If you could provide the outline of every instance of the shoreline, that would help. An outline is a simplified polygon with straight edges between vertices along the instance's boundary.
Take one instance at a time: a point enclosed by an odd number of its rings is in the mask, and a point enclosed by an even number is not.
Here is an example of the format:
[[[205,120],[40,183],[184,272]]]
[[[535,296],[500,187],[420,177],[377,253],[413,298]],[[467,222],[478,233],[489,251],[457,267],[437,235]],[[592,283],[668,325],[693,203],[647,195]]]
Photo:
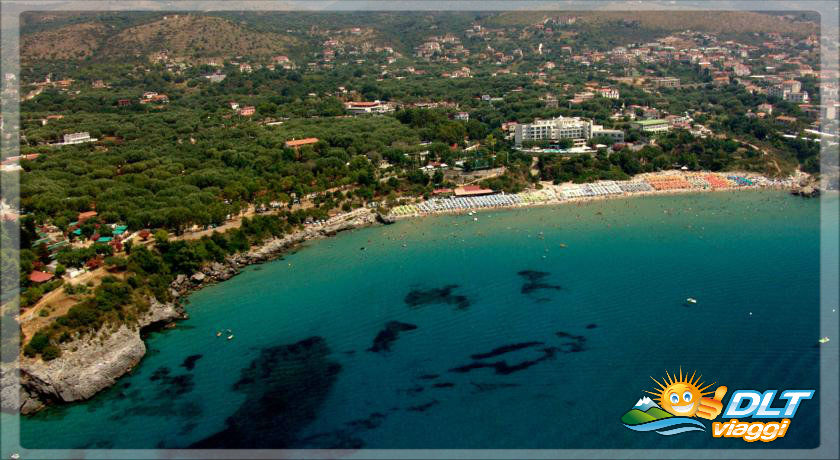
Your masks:
[[[416,212],[397,214],[392,213],[388,216],[395,221],[413,218],[421,218],[439,215],[457,215],[481,212],[487,210],[524,209],[533,207],[572,204],[578,204],[606,200],[665,195],[718,192],[737,192],[755,190],[769,190],[792,191],[794,185],[790,183],[775,182],[757,174],[737,173],[733,172],[729,175],[736,175],[757,181],[752,185],[730,185],[726,187],[698,186],[661,190],[653,189],[644,191],[626,192],[586,196],[564,197],[562,191],[589,184],[576,184],[568,183],[556,185],[542,182],[543,188],[523,191],[514,196],[538,194],[546,190],[555,197],[542,200],[534,200],[524,201],[513,204],[504,204],[492,206],[485,206],[463,207],[455,209],[436,209],[432,211],[423,211],[418,208],[421,203],[415,203],[402,206],[417,208]],[[679,172],[675,173],[671,172],[663,174],[653,174],[649,173],[635,176],[631,179],[626,181],[602,181],[590,183],[596,185],[605,183],[616,184],[638,183],[655,176],[680,179],[684,180],[688,177],[699,175],[695,173],[688,174]],[[442,201],[451,198],[437,198]]]
[[[3,406],[2,411],[19,412],[23,415],[33,414],[49,406],[83,401],[114,385],[121,377],[131,372],[146,354],[145,338],[148,333],[164,328],[176,327],[177,321],[189,318],[183,299],[200,288],[235,277],[245,267],[272,261],[305,242],[333,236],[340,232],[377,224],[376,215],[366,208],[359,209],[335,216],[321,226],[310,226],[279,238],[274,237],[250,248],[247,252],[227,256],[224,262],[213,262],[202,267],[190,276],[180,275],[169,285],[173,301],[163,303],[151,297],[149,311],[133,325],[122,324],[115,328],[103,328],[95,333],[62,345],[62,356],[50,361],[18,356],[20,375],[16,380],[12,366],[3,366],[0,370],[0,379],[4,403],[13,402],[16,407]],[[10,393],[18,389],[19,397]]]
[[[250,248],[247,252],[230,255],[222,262],[208,263],[191,275],[179,275],[170,284],[171,302],[162,303],[150,298],[153,306],[144,318],[138,321],[137,327],[122,325],[115,332],[110,334],[102,330],[93,335],[64,345],[61,357],[46,363],[39,359],[21,358],[20,367],[21,398],[18,410],[23,414],[32,414],[50,405],[82,401],[115,384],[118,379],[131,371],[146,354],[145,334],[162,327],[174,327],[178,320],[190,318],[184,308],[187,296],[203,287],[227,280],[239,274],[245,267],[272,261],[308,241],[331,237],[341,232],[381,224],[376,211],[363,207],[331,218],[323,225],[311,225],[282,237],[274,237]],[[556,198],[564,189],[563,185],[548,185],[550,193],[555,199],[530,200],[509,205],[440,210],[430,212],[400,215],[389,214],[384,220],[384,225],[405,219],[441,215],[458,215],[488,210],[509,210],[556,205],[589,203],[604,200],[663,195],[715,192],[733,192],[769,189],[785,190],[785,185],[773,183],[769,185],[761,185],[655,190],[572,197]],[[542,189],[521,192],[525,194],[544,193]],[[8,380],[4,377],[3,392],[9,391]],[[663,176],[685,177],[678,173]],[[639,182],[638,176],[627,182]]]

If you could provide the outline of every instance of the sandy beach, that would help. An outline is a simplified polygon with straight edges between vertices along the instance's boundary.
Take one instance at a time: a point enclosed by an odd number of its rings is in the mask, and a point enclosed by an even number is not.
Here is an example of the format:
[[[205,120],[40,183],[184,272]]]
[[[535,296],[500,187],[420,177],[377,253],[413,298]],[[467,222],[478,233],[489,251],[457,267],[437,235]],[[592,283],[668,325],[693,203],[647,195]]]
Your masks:
[[[602,181],[586,184],[540,182],[540,189],[530,189],[511,196],[517,197],[509,203],[488,203],[481,198],[504,196],[506,195],[489,195],[469,197],[454,197],[434,198],[429,200],[395,207],[389,216],[394,219],[416,218],[436,214],[466,214],[487,209],[497,209],[574,204],[611,199],[660,195],[729,191],[733,192],[771,188],[776,189],[790,189],[798,180],[791,178],[781,180],[768,178],[754,173],[738,172],[719,173],[703,172],[668,171],[664,172],[639,174],[626,181]],[[631,185],[646,189],[635,191],[619,191],[615,187]],[[611,192],[598,193],[591,190],[593,186],[600,187],[612,187]],[[582,188],[592,193],[580,195]]]

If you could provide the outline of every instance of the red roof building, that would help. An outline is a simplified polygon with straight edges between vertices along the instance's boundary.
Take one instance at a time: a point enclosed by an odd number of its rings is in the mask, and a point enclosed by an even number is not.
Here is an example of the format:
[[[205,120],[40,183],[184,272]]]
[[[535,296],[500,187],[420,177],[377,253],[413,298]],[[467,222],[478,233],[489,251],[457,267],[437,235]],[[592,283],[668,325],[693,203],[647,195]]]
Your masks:
[[[80,224],[89,219],[98,215],[96,211],[89,211],[87,212],[83,212],[78,214],[77,221]]]
[[[29,276],[29,280],[34,283],[42,283],[50,280],[55,276],[51,273],[39,271],[32,271]]]
[[[464,185],[466,186],[459,187],[454,190],[455,196],[475,196],[486,195],[494,193],[492,189],[486,189],[476,185]]]
[[[320,140],[317,138],[305,138],[303,139],[286,141],[285,145],[288,147],[297,148],[306,145],[311,145],[316,143]]]

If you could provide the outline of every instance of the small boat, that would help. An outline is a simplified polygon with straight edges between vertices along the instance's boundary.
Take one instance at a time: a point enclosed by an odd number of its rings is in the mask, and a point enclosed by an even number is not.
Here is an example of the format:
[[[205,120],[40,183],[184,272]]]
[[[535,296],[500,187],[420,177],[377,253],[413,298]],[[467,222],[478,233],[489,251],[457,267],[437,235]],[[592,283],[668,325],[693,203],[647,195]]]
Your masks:
[[[221,331],[217,331],[216,336],[219,337],[223,334],[222,333]]]
[[[697,302],[697,300],[693,298],[690,297],[686,299],[686,302],[692,304],[696,304]]]
[[[227,336],[227,340],[232,340],[234,337],[234,335],[232,334]]]
[[[826,336],[821,338],[817,341],[821,344],[824,344],[829,342],[830,340],[830,338]]]

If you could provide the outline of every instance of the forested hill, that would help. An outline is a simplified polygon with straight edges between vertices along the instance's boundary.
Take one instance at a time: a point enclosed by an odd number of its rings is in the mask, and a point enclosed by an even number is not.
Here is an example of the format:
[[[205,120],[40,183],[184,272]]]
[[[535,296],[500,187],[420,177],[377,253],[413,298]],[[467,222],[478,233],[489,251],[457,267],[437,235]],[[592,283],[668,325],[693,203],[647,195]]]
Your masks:
[[[671,32],[688,29],[721,34],[744,39],[755,33],[770,31],[802,37],[818,33],[818,26],[806,14],[782,15],[753,12],[725,11],[712,13],[695,11],[669,12],[582,11],[574,12],[546,11],[541,12],[271,12],[159,13],[110,12],[106,13],[26,13],[21,18],[22,43],[21,56],[24,65],[40,61],[121,61],[127,58],[146,58],[162,51],[187,60],[214,57],[265,57],[282,54],[295,58],[307,58],[320,50],[324,40],[341,36],[342,41],[392,47],[396,51],[408,54],[431,35],[449,33],[459,35],[474,24],[495,28],[517,28],[565,15],[574,16],[578,21],[562,25],[562,29],[586,41],[590,48],[604,48],[655,40]],[[715,21],[709,21],[709,13],[714,15]]]
[[[38,25],[24,26],[21,42],[21,58],[24,65],[43,60],[69,60],[120,61],[127,58],[148,59],[161,52],[188,60],[204,58],[230,58],[236,56],[267,57],[291,52],[301,44],[299,40],[287,34],[267,31],[256,31],[224,18],[195,14],[172,14],[155,17],[141,16],[147,21],[134,20],[116,21],[114,16],[96,17],[75,16],[53,19],[57,27],[45,28],[43,22]],[[49,23],[50,18],[41,18]],[[29,27],[34,32],[26,33]]]

